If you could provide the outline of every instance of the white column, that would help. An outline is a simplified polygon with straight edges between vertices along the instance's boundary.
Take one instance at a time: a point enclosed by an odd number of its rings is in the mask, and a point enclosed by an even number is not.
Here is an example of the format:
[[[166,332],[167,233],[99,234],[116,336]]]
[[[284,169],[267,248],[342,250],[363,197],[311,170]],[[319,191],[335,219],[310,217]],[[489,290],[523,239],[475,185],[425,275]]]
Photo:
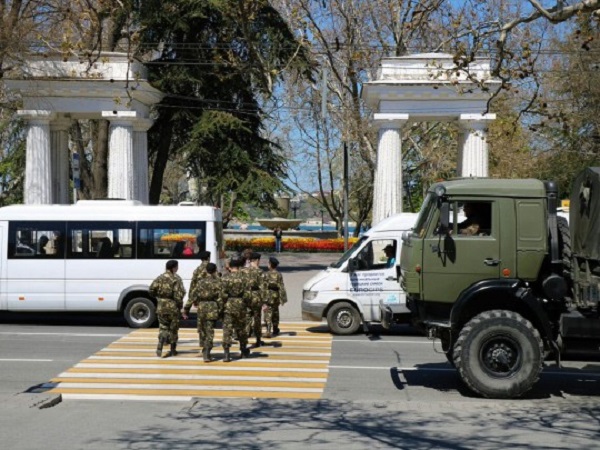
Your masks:
[[[375,123],[379,125],[379,132],[376,169],[374,184],[374,195],[372,219],[373,225],[392,215],[402,212],[402,194],[403,190],[402,177],[401,129],[408,119],[408,114],[374,114]]]
[[[458,164],[460,172],[458,176],[465,177],[488,177],[488,162],[489,158],[488,154],[487,131],[488,123],[495,118],[495,114],[488,114],[484,115],[474,114],[461,114],[459,120],[459,125],[464,136],[460,143],[463,147],[459,151],[462,160]]]
[[[58,204],[70,204],[69,189],[69,159],[70,155],[68,145],[68,131],[71,121],[67,119],[62,119],[51,122],[50,127],[51,135],[52,181],[53,199],[53,203]]]
[[[28,121],[28,125],[26,148],[26,163],[25,176],[24,199],[24,204],[51,204],[53,199],[51,175],[52,171],[52,163],[50,147],[50,122],[53,117],[53,113],[49,111],[37,110],[20,110],[17,114]]]
[[[135,185],[134,181],[133,136],[133,124],[136,117],[136,112],[124,111],[114,112],[102,112],[103,117],[110,121],[109,142],[108,171],[108,197],[129,200],[134,200]]]
[[[149,179],[148,168],[149,164],[148,155],[148,146],[147,131],[152,125],[153,121],[149,119],[140,119],[134,123],[133,146],[133,165],[132,170],[134,173],[134,199],[138,200],[145,204],[149,203]]]

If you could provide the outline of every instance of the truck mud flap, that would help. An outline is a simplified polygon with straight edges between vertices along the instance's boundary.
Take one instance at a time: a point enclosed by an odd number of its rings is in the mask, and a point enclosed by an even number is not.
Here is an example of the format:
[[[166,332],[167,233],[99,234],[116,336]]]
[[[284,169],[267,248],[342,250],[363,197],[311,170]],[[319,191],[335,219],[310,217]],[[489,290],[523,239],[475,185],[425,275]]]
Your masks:
[[[381,323],[383,328],[386,329],[390,329],[393,321],[393,313],[390,306],[381,303],[379,304]]]

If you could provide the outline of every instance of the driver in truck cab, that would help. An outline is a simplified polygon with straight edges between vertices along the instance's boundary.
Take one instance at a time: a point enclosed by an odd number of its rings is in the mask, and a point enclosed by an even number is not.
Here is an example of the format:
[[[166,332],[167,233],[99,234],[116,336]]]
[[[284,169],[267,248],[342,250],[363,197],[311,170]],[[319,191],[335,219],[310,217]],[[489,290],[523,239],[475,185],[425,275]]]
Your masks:
[[[485,203],[469,202],[464,204],[463,209],[466,219],[457,225],[458,230],[458,234],[471,236],[475,236],[481,233],[484,228],[489,228],[485,223],[490,223],[489,211],[488,209],[487,218],[484,209]]]

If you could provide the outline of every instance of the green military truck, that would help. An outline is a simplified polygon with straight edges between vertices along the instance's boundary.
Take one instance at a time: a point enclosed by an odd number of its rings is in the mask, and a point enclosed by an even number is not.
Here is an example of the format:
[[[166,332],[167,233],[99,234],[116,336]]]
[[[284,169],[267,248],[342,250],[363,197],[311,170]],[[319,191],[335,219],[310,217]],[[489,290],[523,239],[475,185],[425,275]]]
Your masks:
[[[493,398],[511,398],[521,396],[537,382],[545,359],[552,356],[560,364],[560,357],[567,349],[600,351],[600,168],[588,168],[574,182],[570,204],[569,221],[557,215],[558,194],[556,184],[532,179],[459,179],[435,184],[429,190],[414,228],[404,233],[400,267],[400,278],[414,322],[423,328],[431,339],[440,339],[442,349],[469,388],[482,396]],[[389,326],[395,319],[391,310],[381,303],[383,326]],[[466,214],[466,219],[461,221],[459,215]]]

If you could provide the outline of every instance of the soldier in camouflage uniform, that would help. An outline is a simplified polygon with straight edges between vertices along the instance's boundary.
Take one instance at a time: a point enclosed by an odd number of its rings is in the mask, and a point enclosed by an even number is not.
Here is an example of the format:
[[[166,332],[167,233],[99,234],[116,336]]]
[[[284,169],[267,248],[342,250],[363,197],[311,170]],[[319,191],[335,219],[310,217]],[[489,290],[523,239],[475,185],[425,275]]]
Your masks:
[[[237,258],[230,261],[230,273],[223,275],[222,280],[223,297],[225,300],[223,326],[223,336],[224,362],[231,362],[230,349],[233,338],[233,332],[235,331],[240,344],[241,354],[242,358],[247,358],[251,352],[247,348],[247,336],[246,332],[247,310],[251,303],[251,298],[247,278],[239,269],[243,263],[241,259]]]
[[[210,353],[213,346],[215,325],[220,316],[222,308],[222,294],[221,281],[217,274],[217,266],[213,263],[206,264],[206,276],[200,277],[195,285],[194,290],[190,290],[189,298],[184,308],[183,318],[187,320],[192,304],[198,308],[197,317],[197,325],[199,336],[199,342],[202,349],[202,354],[204,362],[208,362],[212,361]]]
[[[279,262],[275,257],[270,257],[268,265],[269,271],[264,274],[266,289],[265,321],[267,330],[266,337],[270,338],[276,336],[280,333],[279,324],[279,306],[284,305],[287,301],[287,296],[282,276],[277,270]]]
[[[210,261],[211,252],[207,251],[199,251],[199,257],[202,261],[200,265],[194,270],[190,286],[190,295],[194,291],[198,282],[203,278],[207,276],[206,268]]]
[[[260,254],[253,251],[249,257],[250,263],[249,267],[242,269],[248,279],[251,292],[251,305],[248,311],[248,321],[246,329],[248,337],[253,333],[256,338],[256,342],[255,347],[259,347],[265,343],[261,341],[262,331],[261,314],[263,305],[265,304],[266,287],[264,282],[263,271],[259,268]]]
[[[159,325],[159,339],[156,353],[158,357],[162,356],[163,344],[170,344],[170,353],[166,356],[177,356],[176,348],[178,339],[178,335],[180,315],[180,311],[183,305],[183,299],[186,293],[182,280],[176,272],[178,271],[178,262],[175,260],[169,260],[166,264],[166,271],[154,280],[150,286],[149,291],[150,295],[158,299],[157,314]]]

